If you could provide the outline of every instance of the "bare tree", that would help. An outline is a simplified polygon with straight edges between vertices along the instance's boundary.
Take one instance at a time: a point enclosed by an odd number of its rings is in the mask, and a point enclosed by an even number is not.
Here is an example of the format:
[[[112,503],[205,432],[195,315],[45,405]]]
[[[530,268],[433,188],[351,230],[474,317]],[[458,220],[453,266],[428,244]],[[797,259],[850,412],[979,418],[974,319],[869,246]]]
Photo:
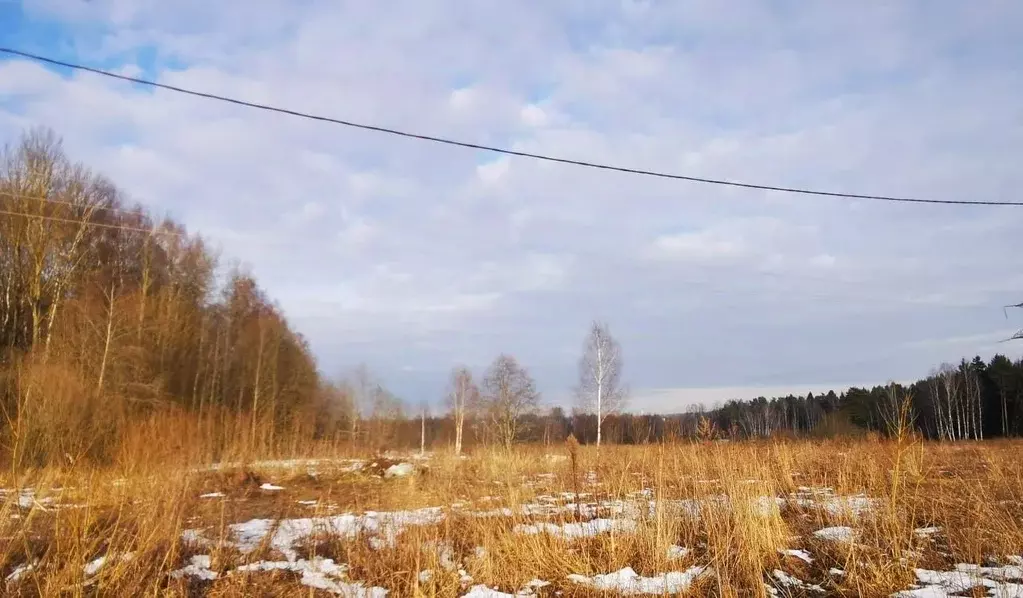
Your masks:
[[[493,434],[509,450],[521,431],[523,416],[534,412],[538,406],[540,395],[536,390],[534,381],[514,357],[503,354],[496,358],[488,370],[483,381],[485,408]]]
[[[429,402],[423,401],[420,406],[420,449],[419,453],[421,456],[425,454],[426,436],[426,419],[429,414]]]
[[[453,370],[451,374],[450,386],[447,399],[453,417],[455,432],[454,451],[457,456],[462,453],[464,423],[467,413],[479,403],[479,390],[473,379],[471,372],[466,367],[458,367]]]
[[[580,410],[595,413],[597,428],[597,446],[601,443],[603,424],[608,415],[619,412],[626,402],[626,392],[621,386],[622,357],[620,345],[612,336],[606,324],[594,321],[584,344],[584,351],[579,364],[580,383],[577,392]]]
[[[949,440],[956,441],[964,438],[962,400],[960,379],[958,370],[949,364],[943,364],[939,367],[938,372],[944,392],[946,424],[947,436]]]
[[[359,434],[360,424],[366,409],[372,404],[375,382],[366,364],[361,364],[353,371],[353,381],[350,386],[350,396],[348,417],[349,433],[352,443],[356,442]]]

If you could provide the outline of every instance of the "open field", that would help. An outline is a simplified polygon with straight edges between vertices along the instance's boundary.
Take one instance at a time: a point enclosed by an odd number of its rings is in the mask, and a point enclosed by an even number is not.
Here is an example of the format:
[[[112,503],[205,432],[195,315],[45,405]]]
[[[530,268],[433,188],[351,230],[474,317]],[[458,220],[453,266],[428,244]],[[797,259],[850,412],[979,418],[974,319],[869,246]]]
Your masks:
[[[783,595],[1023,596],[1023,443],[1009,441],[951,444],[858,441],[674,444],[622,447],[523,446],[511,453],[479,451],[461,459],[439,451],[421,458],[310,454],[301,459],[210,465],[169,463],[91,470],[45,471],[2,481],[0,582],[11,596],[102,595],[237,596],[339,595],[350,596],[583,596],[653,594],[732,596]]]

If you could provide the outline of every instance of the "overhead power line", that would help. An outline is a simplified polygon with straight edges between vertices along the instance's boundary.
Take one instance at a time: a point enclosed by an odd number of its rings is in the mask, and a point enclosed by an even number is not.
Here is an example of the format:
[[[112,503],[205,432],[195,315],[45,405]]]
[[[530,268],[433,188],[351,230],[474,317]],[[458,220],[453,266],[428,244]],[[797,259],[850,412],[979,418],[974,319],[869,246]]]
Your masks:
[[[904,203],[958,205],[999,206],[1023,206],[1023,201],[953,200],[846,193],[761,184],[677,174],[560,157],[491,146],[323,116],[180,87],[116,73],[75,63],[55,59],[10,48],[0,47],[0,52],[48,64],[96,74],[137,84],[256,109],[322,122],[413,139],[512,156],[615,172],[659,178],[725,186],[805,195]]]
[[[0,197],[4,197],[34,201],[46,204],[59,205],[63,205],[71,207],[97,211],[111,212],[117,214],[132,215],[139,216],[144,214],[138,210],[133,208],[126,208],[96,205],[88,205],[66,200],[7,192],[8,191],[0,191]]]
[[[139,232],[150,234],[162,234],[172,236],[185,236],[181,233],[165,230],[159,227],[151,228],[147,228],[97,222],[79,219],[56,217],[52,216],[4,210],[0,209],[0,214],[10,216],[21,217],[73,224],[77,225],[120,230]]]

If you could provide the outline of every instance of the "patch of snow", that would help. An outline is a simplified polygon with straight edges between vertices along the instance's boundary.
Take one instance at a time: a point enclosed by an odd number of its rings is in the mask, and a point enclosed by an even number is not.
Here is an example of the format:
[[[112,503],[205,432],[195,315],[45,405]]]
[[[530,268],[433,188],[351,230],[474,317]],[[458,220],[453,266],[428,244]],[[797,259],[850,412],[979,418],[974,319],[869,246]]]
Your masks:
[[[106,563],[107,558],[105,555],[97,558],[85,565],[83,569],[85,575],[90,576],[94,575],[100,571]]]
[[[689,548],[677,545],[672,545],[667,548],[667,558],[670,560],[680,559],[686,557],[690,552]]]
[[[181,537],[182,541],[186,544],[201,546],[205,545],[209,543],[203,534],[202,530],[194,529],[187,529],[182,532]]]
[[[6,578],[5,581],[12,584],[20,581],[23,576],[35,569],[37,565],[37,561],[33,561],[33,562],[20,565],[13,570]]]
[[[821,539],[837,542],[851,542],[855,537],[855,532],[852,528],[844,526],[835,526],[821,529],[813,532],[814,536]]]
[[[260,489],[266,491],[277,491],[284,490],[284,488],[280,486],[275,485],[268,482],[261,484]]]
[[[977,575],[998,580],[1019,580],[1023,579],[1023,566],[1014,566],[984,567],[972,564],[957,564],[955,570],[973,575]]]
[[[567,539],[571,539],[596,536],[602,533],[617,532],[631,533],[637,529],[638,525],[636,521],[631,519],[595,519],[585,522],[566,523],[561,525],[547,522],[535,524],[518,524],[513,528],[515,532],[530,535],[545,533]]]
[[[318,532],[346,538],[353,538],[362,533],[369,534],[379,547],[394,545],[398,536],[409,526],[426,525],[440,522],[444,517],[443,510],[437,506],[417,510],[386,512],[367,512],[363,515],[347,514],[329,517],[287,519],[279,521],[268,519],[255,519],[229,526],[235,547],[243,553],[250,552],[260,545],[268,534],[274,532],[269,542],[271,547],[279,551],[289,560],[296,560],[297,556],[292,547],[296,542]],[[185,530],[194,534],[196,530]]]
[[[625,595],[631,595],[650,594],[655,595],[676,594],[687,590],[695,580],[705,573],[710,571],[710,567],[694,566],[683,572],[671,572],[653,577],[644,577],[639,575],[630,567],[623,568],[617,572],[589,577],[575,574],[567,576],[569,580],[575,583],[588,586],[601,591],[615,591]]]
[[[779,569],[775,569],[772,573],[773,577],[783,586],[790,588],[794,588],[821,593],[827,593],[822,587],[816,584],[809,584]]]
[[[181,569],[174,571],[169,574],[172,578],[193,577],[203,580],[211,581],[217,579],[220,575],[215,571],[211,570],[211,557],[208,555],[193,555],[190,560],[190,564]]]
[[[987,567],[971,564],[958,564],[954,571],[936,571],[916,568],[914,572],[919,583],[915,588],[891,594],[893,598],[948,598],[981,587],[986,587],[988,596],[1003,597],[1019,596],[1023,598],[1023,584],[1004,581],[1008,579],[1023,579],[1023,568],[1017,566]]]
[[[532,593],[539,589],[550,586],[552,584],[546,581],[534,578],[525,584],[524,585],[522,590],[520,590],[520,594],[527,592]]]
[[[939,586],[927,586],[919,588],[892,593],[891,598],[954,598],[953,594],[947,590]]]
[[[942,528],[934,526],[929,526],[915,529],[914,532],[915,535],[920,538],[925,538],[940,532]]]
[[[318,504],[318,500],[300,500],[296,503],[305,506],[314,506]]]
[[[310,560],[302,559],[288,561],[261,561],[237,567],[234,571],[246,573],[283,570],[301,573],[300,583],[305,586],[326,591],[334,594],[352,598],[382,598],[388,595],[388,590],[378,587],[367,587],[360,583],[345,582],[341,580],[347,570],[347,566],[336,564],[332,559],[314,558]]]
[[[103,555],[86,564],[83,569],[85,576],[92,576],[99,572],[106,564],[108,560],[108,555]],[[132,552],[121,554],[117,560],[125,561],[129,561],[135,556]]]
[[[990,589],[989,590],[989,594],[997,598],[1023,598],[1023,584],[1013,583],[1004,583]]]
[[[841,577],[846,575],[846,572],[842,569],[841,569],[833,567],[829,569],[829,574],[833,576],[836,576]]]
[[[464,594],[462,598],[516,598],[515,595],[499,591],[488,587],[488,586],[480,584],[471,587],[468,593]]]
[[[418,575],[418,579],[420,583],[427,583],[433,579],[434,575],[434,571],[429,569],[420,571]]]
[[[200,495],[199,498],[207,499],[214,498],[221,498],[225,496],[225,494],[221,492],[217,491],[218,492],[212,492]]]
[[[787,549],[785,550],[779,550],[779,554],[780,553],[786,556],[791,556],[799,559],[809,564],[813,562],[813,558],[805,550],[797,549]]]
[[[45,510],[54,503],[54,497],[39,497],[34,488],[25,488],[20,491],[17,500],[17,505],[23,509],[30,509],[34,507]]]
[[[389,466],[384,473],[384,478],[405,477],[410,475],[415,472],[415,467],[412,463],[404,462]]]

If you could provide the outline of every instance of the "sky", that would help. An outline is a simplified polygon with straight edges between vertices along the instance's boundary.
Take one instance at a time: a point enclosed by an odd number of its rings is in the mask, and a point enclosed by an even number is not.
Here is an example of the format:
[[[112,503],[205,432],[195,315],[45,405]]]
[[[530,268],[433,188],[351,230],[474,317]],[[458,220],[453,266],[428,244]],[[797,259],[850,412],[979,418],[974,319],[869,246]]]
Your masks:
[[[244,263],[310,343],[323,373],[339,377],[361,362],[408,402],[438,401],[456,363],[480,373],[501,352],[512,354],[532,373],[548,404],[570,404],[586,329],[595,318],[606,322],[621,344],[633,411],[681,411],[690,403],[916,379],[944,361],[999,351],[1019,358],[1023,344],[999,344],[1023,325],[1023,313],[1005,316],[1001,306],[1023,301],[1023,208],[916,205],[793,195],[655,179],[505,157],[265,113],[2,56],[0,60],[0,138],[11,143],[27,128],[44,124],[63,137],[67,153],[108,176],[135,200],[199,233],[219,249],[223,261]],[[692,0],[353,1],[323,0],[0,0],[0,45],[194,89],[359,122],[533,152],[695,176],[855,193],[966,200],[1019,201],[1023,177],[1023,3],[1007,0],[826,3]]]

